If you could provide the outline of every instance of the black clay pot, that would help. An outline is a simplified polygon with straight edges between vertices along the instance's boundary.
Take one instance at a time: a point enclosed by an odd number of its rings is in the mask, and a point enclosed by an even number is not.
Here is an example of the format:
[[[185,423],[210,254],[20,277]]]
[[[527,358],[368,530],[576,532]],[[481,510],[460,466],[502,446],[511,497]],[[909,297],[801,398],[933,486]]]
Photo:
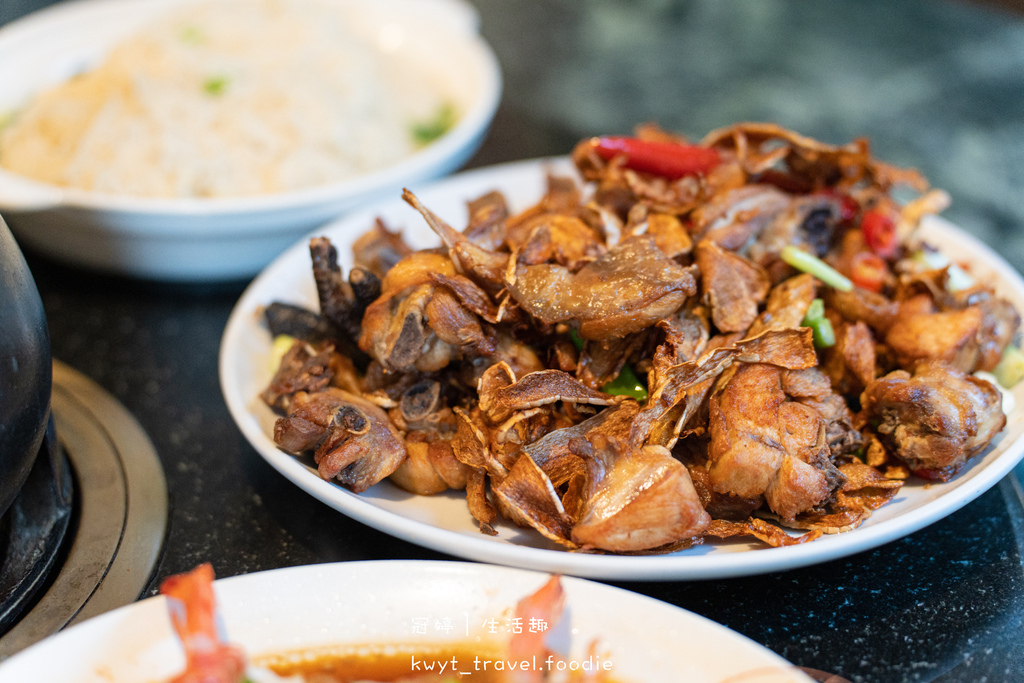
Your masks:
[[[49,416],[52,379],[52,364],[48,332],[43,306],[35,283],[18,246],[4,221],[0,217],[0,517],[6,511],[21,489],[39,452]]]

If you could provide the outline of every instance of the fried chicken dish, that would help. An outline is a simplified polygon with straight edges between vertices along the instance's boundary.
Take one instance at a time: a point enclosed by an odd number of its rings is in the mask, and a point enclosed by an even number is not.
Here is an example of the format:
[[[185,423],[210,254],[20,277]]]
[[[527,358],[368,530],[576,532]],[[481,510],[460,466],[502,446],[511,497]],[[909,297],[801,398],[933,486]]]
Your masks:
[[[468,202],[468,223],[456,230],[406,189],[403,196],[441,240],[437,248],[415,251],[382,220],[354,244],[354,266],[345,277],[329,239],[315,237],[309,244],[320,312],[276,302],[265,309],[266,323],[286,350],[263,399],[279,414],[273,437],[280,448],[297,455],[312,453],[321,476],[359,493],[385,479],[420,496],[460,489],[482,533],[495,534],[499,517],[535,530],[558,546],[578,552],[664,553],[717,539],[747,537],[778,547],[856,528],[914,477],[947,482],[988,446],[1006,424],[1000,389],[974,372],[1008,375],[1004,365],[1021,357],[1014,343],[1020,319],[1013,305],[923,242],[916,232],[922,217],[943,210],[949,198],[915,172],[874,160],[864,139],[834,147],[770,124],[744,123],[711,132],[697,144],[648,124],[631,136],[582,140],[571,154],[582,181],[552,175],[538,203],[516,214],[497,191]],[[891,192],[898,187],[915,198],[899,203]]]

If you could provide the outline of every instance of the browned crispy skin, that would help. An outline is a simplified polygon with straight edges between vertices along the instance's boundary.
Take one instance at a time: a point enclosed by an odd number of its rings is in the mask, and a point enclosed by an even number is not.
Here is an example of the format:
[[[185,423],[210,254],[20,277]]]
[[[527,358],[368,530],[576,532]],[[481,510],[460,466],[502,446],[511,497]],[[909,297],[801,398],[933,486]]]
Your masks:
[[[901,303],[899,315],[886,334],[885,342],[894,353],[901,367],[913,368],[918,362],[928,360],[943,361],[965,372],[972,372],[977,368],[980,354],[978,339],[984,315],[978,307],[969,307],[961,310],[934,312],[926,294]]]
[[[816,295],[815,279],[809,274],[801,274],[781,282],[770,291],[764,308],[747,332],[747,336],[756,336],[769,329],[786,329],[799,327]]]
[[[577,545],[615,552],[633,552],[653,549],[701,535],[712,520],[701,504],[686,468],[662,446],[647,446],[638,450],[630,449],[626,440],[610,439],[594,435],[588,438],[594,444],[587,462],[589,492],[579,520],[572,528],[571,538]]]
[[[693,211],[694,232],[704,240],[711,242],[731,251],[740,251],[780,213],[789,205],[788,195],[769,185],[748,185],[714,195],[707,203]]]
[[[1006,423],[999,391],[986,381],[973,377],[942,363],[926,362],[918,365],[913,375],[903,370],[893,372],[869,384],[860,398],[867,418],[878,421],[877,429],[894,454],[908,463],[910,467],[928,478],[946,481],[958,472],[969,459],[983,450]]]
[[[467,203],[469,218],[468,223],[463,233],[466,237],[483,248],[494,250],[501,246],[505,238],[505,222],[509,216],[509,212],[505,198],[500,192],[493,191]]]
[[[992,371],[1001,360],[1003,351],[1011,342],[1021,323],[1020,315],[1012,304],[1005,299],[993,297],[982,301],[977,306],[983,314],[981,328],[977,339],[979,348],[979,358],[976,370]]]
[[[702,288],[705,299],[710,307],[714,324],[721,332],[745,332],[758,316],[759,304],[764,301],[770,287],[768,276],[763,269],[739,255],[728,251],[709,241],[698,242],[696,253],[696,262],[700,271]]]
[[[287,411],[296,392],[316,392],[329,385],[334,373],[331,367],[331,358],[334,348],[332,344],[327,344],[318,349],[307,343],[297,339],[285,354],[270,384],[261,394],[261,398],[270,406],[279,410]]]
[[[392,473],[405,460],[407,453],[405,443],[387,416],[381,409],[360,397],[332,386],[314,394],[299,393],[294,396],[291,413],[275,423],[275,442],[283,449],[296,453],[316,449],[315,457],[321,478],[336,479],[357,493],[363,492]]]
[[[710,444],[708,450],[710,483],[715,491],[748,499],[764,496],[769,508],[785,519],[792,519],[798,514],[822,504],[842,480],[829,458],[830,452],[825,439],[826,422],[814,407],[786,399],[780,369],[762,364],[745,364],[740,367],[721,393],[711,397],[709,421]]]
[[[356,240],[353,246],[354,261],[356,266],[364,268],[375,274],[379,278],[383,279],[393,266],[414,251],[404,241],[400,233],[390,231],[382,220],[378,219],[372,228]]]
[[[577,321],[579,325],[579,333],[585,339],[601,339],[624,336],[644,329],[675,312],[696,290],[696,281],[691,270],[680,266],[658,249],[652,236],[643,235],[628,238],[601,257],[574,273],[563,266],[551,264],[518,265],[509,290],[517,303],[534,317],[546,323]]]
[[[810,328],[794,329],[770,330],[756,337],[739,341],[734,344],[714,345],[696,359],[666,367],[650,384],[653,390],[646,405],[632,425],[630,441],[637,446],[647,443],[652,434],[660,433],[664,435],[658,442],[662,445],[671,445],[697,406],[690,402],[682,415],[675,413],[681,402],[695,399],[698,403],[703,401],[711,382],[735,363],[764,363],[795,369],[812,367],[817,360],[812,344]],[[667,419],[674,421],[672,427],[662,423]]]
[[[518,261],[526,266],[549,262],[556,263],[574,270],[606,253],[606,248],[600,234],[577,216],[557,214],[541,214],[525,221],[509,230],[506,239],[507,245],[519,254]]]
[[[485,372],[478,387],[479,405],[482,411],[496,423],[504,421],[515,411],[551,404],[559,401],[603,406],[615,404],[616,399],[608,394],[591,389],[574,377],[559,370],[548,370],[532,372],[516,380],[508,365],[501,364],[490,368]]]
[[[823,295],[827,307],[835,311],[844,319],[850,322],[862,321],[877,332],[884,335],[896,321],[900,305],[881,294],[860,288],[855,288],[849,292],[845,292],[831,288],[827,288]]]

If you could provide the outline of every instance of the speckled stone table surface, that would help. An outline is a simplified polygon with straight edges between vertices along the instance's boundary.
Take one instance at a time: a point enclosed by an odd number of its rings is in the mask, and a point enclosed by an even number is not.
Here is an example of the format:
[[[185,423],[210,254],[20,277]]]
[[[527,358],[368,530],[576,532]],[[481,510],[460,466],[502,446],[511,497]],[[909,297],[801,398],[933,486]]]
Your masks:
[[[1024,18],[984,7],[940,0],[801,1],[477,0],[483,30],[503,65],[507,89],[492,132],[470,166],[567,152],[578,139],[591,134],[628,132],[637,122],[652,121],[694,137],[735,120],[771,120],[833,143],[868,136],[876,155],[897,164],[917,167],[954,198],[947,216],[995,247],[1020,270],[1024,264]],[[139,283],[77,271],[28,254],[50,322],[54,355],[107,388],[138,417],[157,447],[167,474],[173,506],[165,553],[156,580],[210,559],[222,576],[299,564],[346,560],[445,557],[366,528],[303,494],[264,463],[231,422],[217,382],[217,351],[224,324],[245,283],[186,287]],[[1024,599],[1022,498],[1019,481],[1011,476],[958,512],[902,540],[820,566],[764,576],[697,583],[619,584],[705,615],[765,645],[796,664],[842,675],[853,681],[1024,681]],[[0,24],[47,3],[43,0],[0,0]]]

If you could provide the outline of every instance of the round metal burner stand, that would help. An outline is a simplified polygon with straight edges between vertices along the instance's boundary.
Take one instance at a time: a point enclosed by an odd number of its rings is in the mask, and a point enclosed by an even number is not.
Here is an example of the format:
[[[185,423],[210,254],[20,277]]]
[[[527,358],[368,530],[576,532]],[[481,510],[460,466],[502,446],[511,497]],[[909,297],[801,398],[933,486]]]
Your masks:
[[[138,422],[115,398],[85,376],[59,362],[54,362],[52,404],[58,437],[64,447],[76,479],[79,521],[65,560],[48,589],[30,610],[0,639],[0,661],[69,625],[135,601],[148,586],[159,558],[166,531],[168,516],[168,496],[164,473],[154,446]]]

